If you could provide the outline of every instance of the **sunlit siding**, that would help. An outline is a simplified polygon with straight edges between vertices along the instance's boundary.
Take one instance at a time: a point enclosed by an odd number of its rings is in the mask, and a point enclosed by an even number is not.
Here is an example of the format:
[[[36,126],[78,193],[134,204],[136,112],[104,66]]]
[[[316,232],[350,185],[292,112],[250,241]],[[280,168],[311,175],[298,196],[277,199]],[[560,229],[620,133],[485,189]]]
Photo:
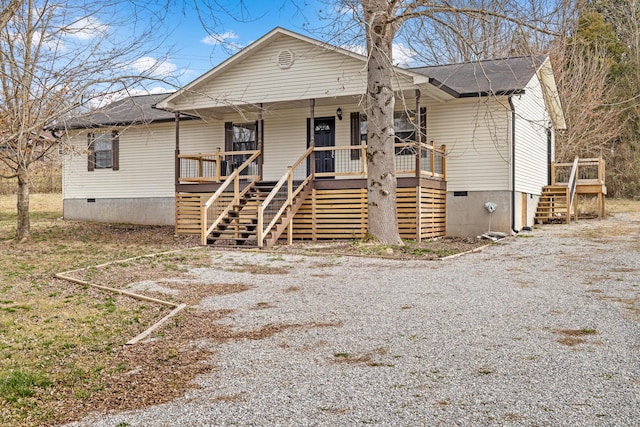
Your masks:
[[[193,121],[181,121],[179,134],[180,140],[180,150],[182,154],[199,153],[214,153],[217,147],[224,151],[224,123],[218,120],[206,121],[197,120]],[[172,136],[172,146],[174,149],[174,136]]]
[[[427,105],[428,140],[433,140],[436,146],[447,144],[447,191],[485,191],[508,190],[510,181],[509,166],[509,133],[510,114],[506,98],[469,98],[467,99],[457,99],[442,103],[431,103],[427,100],[421,101]]]
[[[277,109],[265,111],[263,115],[264,125],[264,163],[263,176],[265,180],[278,180],[303,154],[307,148],[307,121],[310,115],[310,108],[301,108],[281,110]],[[334,117],[335,121],[335,145],[350,145],[350,123],[349,116],[351,111],[359,111],[358,105],[336,104],[336,105],[316,107],[314,111],[315,118]],[[257,114],[248,114],[242,117],[238,114],[229,114],[224,116],[224,119],[212,125],[218,137],[224,139],[224,122],[228,121],[237,123],[256,120]],[[339,120],[336,116],[336,110],[339,106],[343,112],[343,120]]]
[[[550,118],[545,105],[541,87],[538,78],[534,77],[526,87],[524,96],[514,96],[513,101],[516,113],[516,123],[515,130],[516,140],[515,161],[516,169],[515,190],[531,194],[541,194],[542,187],[547,184],[547,128],[550,122]]]
[[[87,131],[79,131],[71,138],[71,144],[75,146],[74,154],[65,156],[63,172],[63,199],[84,198],[136,198],[171,197],[175,194],[174,179],[174,171],[175,127],[173,123],[145,125],[120,129],[119,144],[120,149],[119,158],[120,168],[116,171],[109,169],[97,169],[91,172],[87,170]],[[198,152],[213,151],[215,146],[211,137],[211,124],[195,121],[182,121],[181,126],[181,148],[183,152]],[[95,130],[97,132],[116,130],[111,129]]]
[[[268,45],[252,53],[245,58],[234,63],[213,79],[196,88],[194,92],[187,94],[188,99],[182,98],[176,99],[174,108],[179,109],[212,107],[236,104],[289,101],[293,100],[330,97],[364,93],[366,86],[366,65],[364,61],[284,35],[283,34]],[[280,68],[277,61],[278,54],[285,49],[290,49],[294,54],[295,60],[289,69]]]

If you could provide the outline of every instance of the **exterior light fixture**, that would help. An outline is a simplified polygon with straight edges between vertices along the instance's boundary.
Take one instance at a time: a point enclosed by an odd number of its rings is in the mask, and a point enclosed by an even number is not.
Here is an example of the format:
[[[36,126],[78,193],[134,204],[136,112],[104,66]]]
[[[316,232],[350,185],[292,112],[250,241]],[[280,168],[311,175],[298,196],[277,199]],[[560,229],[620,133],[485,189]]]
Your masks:
[[[342,116],[342,111],[341,107],[338,107],[336,111],[336,115],[340,121],[341,119],[342,121],[343,115]]]

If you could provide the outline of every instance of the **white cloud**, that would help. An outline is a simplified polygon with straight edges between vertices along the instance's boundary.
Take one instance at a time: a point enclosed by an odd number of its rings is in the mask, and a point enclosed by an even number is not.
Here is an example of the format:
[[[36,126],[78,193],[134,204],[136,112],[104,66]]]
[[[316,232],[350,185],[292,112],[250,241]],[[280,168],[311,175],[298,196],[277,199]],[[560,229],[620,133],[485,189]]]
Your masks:
[[[176,64],[164,60],[160,60],[146,56],[138,59],[131,64],[132,68],[141,73],[156,77],[167,77],[174,73],[177,69]]]
[[[109,26],[101,22],[97,19],[93,17],[84,17],[61,29],[62,32],[72,37],[74,37],[80,40],[88,40],[96,36],[102,36],[109,30]]]
[[[418,54],[414,50],[407,46],[401,43],[394,43],[392,49],[393,47],[393,65],[401,67],[410,67],[414,65],[416,55]],[[361,55],[367,56],[366,46],[360,45],[343,45],[342,48]]]
[[[240,38],[237,34],[231,31],[227,32],[210,34],[201,40],[201,42],[209,45],[216,46],[221,45],[227,48],[237,51],[241,50],[243,47],[243,45],[230,41]]]
[[[417,56],[417,52],[401,43],[393,43],[393,65],[401,67],[410,67],[414,65],[415,61],[415,57]]]
[[[141,95],[164,94],[175,91],[175,88],[167,88],[160,86],[155,86],[151,88],[135,88],[123,89],[115,92],[97,96],[89,100],[84,106],[90,110],[101,108],[121,99]]]
[[[351,52],[359,54],[363,56],[367,56],[366,46],[362,45],[341,45],[342,48]]]

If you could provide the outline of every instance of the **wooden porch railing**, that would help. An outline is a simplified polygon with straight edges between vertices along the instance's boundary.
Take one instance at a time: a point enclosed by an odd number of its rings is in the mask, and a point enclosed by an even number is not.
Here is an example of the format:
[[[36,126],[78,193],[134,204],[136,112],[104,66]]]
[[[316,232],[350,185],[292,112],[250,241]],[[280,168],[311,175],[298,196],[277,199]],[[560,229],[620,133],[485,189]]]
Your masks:
[[[215,153],[182,154],[178,155],[179,164],[178,181],[182,183],[220,182],[228,178],[233,171],[237,169],[247,156],[260,152],[256,150],[246,151],[222,151],[218,148]],[[245,178],[259,179],[257,156],[246,169]]]
[[[255,183],[255,179],[250,181],[243,190],[240,189],[240,181],[244,180],[248,177],[241,173],[260,156],[260,151],[254,151],[252,155],[246,160],[230,174],[218,189],[204,205],[201,211],[201,244],[206,245],[208,236],[221,222],[227,215],[234,205],[238,204],[241,198]],[[233,183],[233,198],[231,201],[225,200],[221,202],[221,196],[231,185]]]
[[[569,176],[567,188],[567,223],[569,223],[571,213],[574,209],[574,203],[577,184],[577,176],[579,159],[580,158],[576,157],[573,163],[571,171]]]
[[[395,143],[395,164],[397,176],[415,176],[436,178],[446,180],[446,146],[444,145],[438,148],[432,145],[424,143],[420,144],[420,153],[418,157],[418,145],[414,142]],[[335,171],[323,172],[315,171],[315,177],[358,177],[363,178],[367,177],[366,144],[358,146],[338,146],[316,147],[314,153],[323,153],[332,157]],[[419,173],[415,172],[418,163],[419,159],[420,168]]]
[[[446,145],[442,145],[438,148],[433,145],[424,143],[419,144],[412,142],[395,143],[396,157],[395,156],[396,169],[396,175],[401,176],[415,176],[437,178],[444,180],[446,179]],[[419,173],[415,172],[419,162]],[[419,156],[418,149],[420,150]]]
[[[257,241],[259,247],[263,247],[265,238],[287,210],[292,208],[293,202],[296,197],[315,176],[307,171],[307,162],[314,150],[311,146],[287,171],[280,179],[270,193],[258,207],[258,226]],[[292,228],[289,226],[289,241],[291,240]],[[281,199],[286,196],[284,201]]]
[[[605,164],[601,156],[598,158],[579,158],[575,174],[578,185],[605,184]],[[575,161],[571,163],[552,163],[552,185],[557,185],[568,184],[569,180]]]
[[[178,154],[179,165],[178,182],[183,183],[204,183],[213,182],[218,183],[227,179],[240,166],[239,161],[258,153],[258,150],[244,151],[223,151],[219,149],[214,153]],[[436,147],[430,144],[421,143],[418,154],[418,144],[410,141],[395,144],[395,157],[396,175],[401,176],[416,176],[446,179],[446,145]],[[367,176],[366,145],[356,146],[339,146],[315,147],[314,151],[315,155],[331,156],[334,167],[333,171],[316,172],[314,176],[318,178],[331,177],[358,177],[363,178]],[[259,180],[257,157],[253,157],[253,161],[243,168],[242,179],[249,180]],[[420,172],[416,173],[416,167],[419,163]]]
[[[596,158],[582,158],[576,157],[572,163],[552,163],[551,187],[555,187],[555,190],[549,190],[556,193],[564,190],[566,199],[566,222],[570,223],[572,213],[576,220],[578,216],[577,199],[576,194],[590,194],[598,197],[598,214],[601,218],[604,214],[604,195],[606,194],[605,177],[605,164],[602,157]]]
[[[226,152],[218,150],[214,153],[183,154],[178,156],[180,164],[179,183],[200,183],[224,181],[202,207],[201,214],[201,242],[205,246],[208,237],[228,215],[231,210],[261,177],[252,172],[257,170],[257,160],[261,154],[259,150]],[[262,247],[267,236],[287,210],[291,209],[295,198],[312,179],[326,177],[350,177],[367,178],[366,145],[357,146],[337,146],[309,148],[284,174],[263,202],[258,206],[257,233],[258,246]],[[437,148],[429,144],[417,144],[413,142],[395,143],[395,155],[396,172],[397,176],[413,176],[446,179],[446,145]],[[333,171],[312,172],[315,159],[318,155],[331,156],[334,167]],[[233,171],[225,171],[225,165],[229,167],[228,159],[234,156],[246,159],[239,165],[233,165]],[[247,185],[241,189],[240,181],[246,181]]]

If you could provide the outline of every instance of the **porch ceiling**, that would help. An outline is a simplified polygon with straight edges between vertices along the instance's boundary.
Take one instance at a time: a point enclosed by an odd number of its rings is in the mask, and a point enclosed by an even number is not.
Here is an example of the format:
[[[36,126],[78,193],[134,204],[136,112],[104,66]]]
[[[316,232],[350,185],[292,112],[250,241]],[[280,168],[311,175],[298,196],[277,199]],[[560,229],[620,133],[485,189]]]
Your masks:
[[[181,113],[207,119],[222,119],[224,115],[236,113],[245,114],[257,113],[260,108],[259,104],[247,103],[240,103],[233,105],[229,105],[206,108],[180,109]],[[336,107],[356,104],[361,105],[363,112],[365,107],[364,94],[360,95],[348,95],[336,97],[315,98],[315,107],[334,106]],[[263,111],[272,111],[292,109],[310,109],[310,99],[296,99],[294,100],[272,102],[264,102],[262,106]],[[431,98],[439,103],[454,98],[427,82],[418,86],[422,92],[423,97]],[[395,102],[399,102],[402,97],[406,100],[408,109],[415,105],[415,89],[403,91],[402,96],[399,93]]]

